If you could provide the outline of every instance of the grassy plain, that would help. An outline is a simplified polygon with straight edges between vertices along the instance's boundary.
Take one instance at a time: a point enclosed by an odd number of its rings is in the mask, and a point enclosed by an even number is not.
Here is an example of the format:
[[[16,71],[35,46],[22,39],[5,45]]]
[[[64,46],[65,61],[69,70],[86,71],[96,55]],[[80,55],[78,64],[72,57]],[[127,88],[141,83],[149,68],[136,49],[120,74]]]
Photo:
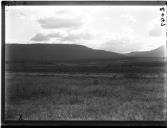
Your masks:
[[[165,106],[164,93],[165,95],[164,84],[165,84],[164,77],[156,74],[144,74],[140,73],[135,75],[139,77],[134,77],[131,75],[124,73],[114,73],[116,74],[108,73],[48,73],[6,73],[6,81],[5,118],[8,120],[18,120],[20,114],[22,114],[24,120],[164,120],[165,113]]]

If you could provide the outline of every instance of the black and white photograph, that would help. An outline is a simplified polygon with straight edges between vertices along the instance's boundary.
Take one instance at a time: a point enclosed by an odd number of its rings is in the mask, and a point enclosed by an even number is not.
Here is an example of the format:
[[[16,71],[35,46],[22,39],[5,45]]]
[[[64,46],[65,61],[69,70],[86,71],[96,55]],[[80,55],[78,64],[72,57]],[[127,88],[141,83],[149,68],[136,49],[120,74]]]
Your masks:
[[[166,5],[100,5],[75,5],[44,5],[38,5],[33,5],[5,6],[5,61],[5,83],[4,87],[5,101],[4,116],[5,120],[43,121],[121,121],[165,121],[166,115],[166,97],[167,93],[166,88],[166,77],[167,71],[165,67],[166,63]]]

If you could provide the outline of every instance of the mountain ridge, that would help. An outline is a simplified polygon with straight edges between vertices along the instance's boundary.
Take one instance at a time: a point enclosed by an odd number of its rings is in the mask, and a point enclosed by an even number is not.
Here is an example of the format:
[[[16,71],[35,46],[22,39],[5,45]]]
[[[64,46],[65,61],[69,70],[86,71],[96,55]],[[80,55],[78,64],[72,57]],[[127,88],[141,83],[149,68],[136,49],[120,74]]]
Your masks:
[[[5,45],[6,53],[6,60],[15,61],[53,61],[70,60],[89,59],[100,59],[119,58],[124,57],[124,55],[112,52],[108,52],[103,50],[97,50],[89,48],[85,46],[72,44],[41,44],[37,43],[39,44],[7,44]],[[23,53],[25,54],[20,54]]]
[[[126,55],[132,57],[165,57],[165,46],[163,45],[155,49],[148,51],[139,51],[131,52],[124,55]]]
[[[45,44],[37,43],[35,44],[5,44],[5,55],[7,61],[56,61],[73,60],[77,60],[96,59],[108,59],[117,58],[134,57],[164,57],[164,46],[162,46],[156,49],[150,51],[134,52],[124,54],[106,51],[104,50],[99,50],[86,47],[86,46],[74,44]]]

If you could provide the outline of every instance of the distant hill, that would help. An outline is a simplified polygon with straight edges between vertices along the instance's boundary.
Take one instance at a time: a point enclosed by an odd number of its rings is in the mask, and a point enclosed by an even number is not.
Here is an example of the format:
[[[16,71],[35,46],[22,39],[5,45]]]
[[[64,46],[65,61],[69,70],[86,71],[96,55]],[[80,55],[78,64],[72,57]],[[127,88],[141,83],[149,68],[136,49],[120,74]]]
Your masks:
[[[126,55],[132,57],[164,57],[165,55],[165,46],[161,46],[153,50],[149,51],[135,52],[128,53],[124,55]]]
[[[86,47],[81,45],[69,44],[6,44],[5,47],[5,56],[7,61],[59,61],[74,60],[93,59],[102,59],[119,58],[124,57],[124,55],[112,52],[108,52],[103,50],[97,50]]]

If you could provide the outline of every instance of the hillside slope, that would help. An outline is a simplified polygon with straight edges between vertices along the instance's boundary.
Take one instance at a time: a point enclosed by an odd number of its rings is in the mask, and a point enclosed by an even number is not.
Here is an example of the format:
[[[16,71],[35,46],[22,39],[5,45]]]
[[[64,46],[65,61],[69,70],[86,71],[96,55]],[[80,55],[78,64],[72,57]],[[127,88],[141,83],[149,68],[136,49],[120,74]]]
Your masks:
[[[119,58],[124,57],[124,55],[112,52],[109,52],[101,50],[97,50],[86,47],[81,45],[69,44],[6,44],[5,47],[5,54],[6,60],[11,61],[54,61],[73,60],[94,59],[102,59]]]
[[[124,55],[126,55],[132,57],[164,57],[165,55],[165,49],[166,51],[165,46],[161,46],[153,50],[149,51],[135,52],[128,53]]]

